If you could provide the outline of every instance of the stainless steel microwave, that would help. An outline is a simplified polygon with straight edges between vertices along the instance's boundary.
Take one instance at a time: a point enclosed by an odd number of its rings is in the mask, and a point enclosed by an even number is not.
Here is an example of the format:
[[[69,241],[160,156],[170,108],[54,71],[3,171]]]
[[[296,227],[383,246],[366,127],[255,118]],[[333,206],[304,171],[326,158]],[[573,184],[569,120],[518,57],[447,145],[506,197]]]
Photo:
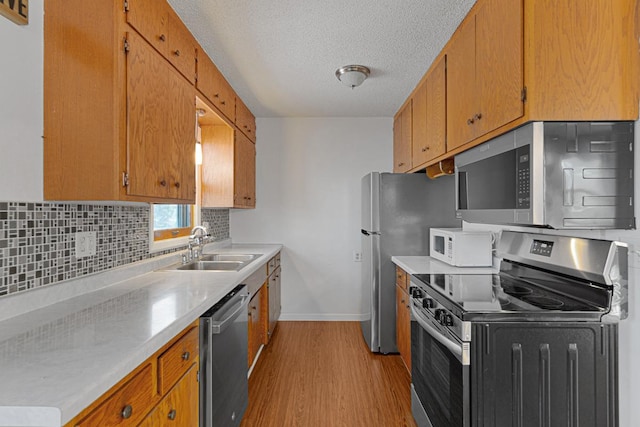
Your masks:
[[[633,156],[634,122],[532,122],[455,156],[456,218],[475,223],[508,224],[548,227],[559,229],[635,229],[633,198],[634,186],[634,161]]]

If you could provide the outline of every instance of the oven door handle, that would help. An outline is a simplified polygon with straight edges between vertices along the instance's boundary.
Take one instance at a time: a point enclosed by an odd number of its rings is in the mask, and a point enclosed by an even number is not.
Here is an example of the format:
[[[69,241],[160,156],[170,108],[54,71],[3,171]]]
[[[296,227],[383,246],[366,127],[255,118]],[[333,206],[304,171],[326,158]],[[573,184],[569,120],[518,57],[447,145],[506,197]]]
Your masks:
[[[449,339],[443,335],[436,329],[423,319],[422,314],[418,312],[415,308],[413,304],[411,304],[411,310],[414,318],[425,331],[449,350],[456,355],[459,360],[463,360],[463,346]]]

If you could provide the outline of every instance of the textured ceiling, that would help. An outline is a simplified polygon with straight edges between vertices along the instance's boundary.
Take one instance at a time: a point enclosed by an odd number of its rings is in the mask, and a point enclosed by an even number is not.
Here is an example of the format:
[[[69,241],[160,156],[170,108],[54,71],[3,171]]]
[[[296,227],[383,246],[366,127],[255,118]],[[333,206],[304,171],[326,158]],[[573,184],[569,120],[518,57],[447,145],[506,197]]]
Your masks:
[[[177,0],[168,0],[239,95],[257,117],[332,117],[336,116],[391,117],[413,89],[476,0]],[[361,86],[352,90],[338,81],[334,74],[337,68],[351,64],[365,65],[371,69],[371,75]]]

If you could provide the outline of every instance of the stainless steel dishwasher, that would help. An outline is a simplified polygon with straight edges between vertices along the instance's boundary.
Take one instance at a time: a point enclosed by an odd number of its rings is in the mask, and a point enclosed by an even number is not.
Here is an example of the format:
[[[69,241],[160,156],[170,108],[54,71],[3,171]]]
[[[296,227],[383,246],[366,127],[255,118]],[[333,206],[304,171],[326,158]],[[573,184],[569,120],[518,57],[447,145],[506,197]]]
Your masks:
[[[248,352],[248,313],[247,308],[250,298],[247,286],[242,284],[236,287],[200,317],[200,427],[239,426],[248,404],[247,356]]]

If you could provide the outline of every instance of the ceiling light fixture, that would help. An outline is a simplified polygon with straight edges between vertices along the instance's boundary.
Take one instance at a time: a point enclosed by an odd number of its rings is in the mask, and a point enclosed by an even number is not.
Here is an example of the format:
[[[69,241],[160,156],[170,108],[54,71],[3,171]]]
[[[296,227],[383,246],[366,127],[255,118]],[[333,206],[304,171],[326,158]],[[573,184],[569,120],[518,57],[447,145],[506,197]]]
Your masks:
[[[352,89],[362,84],[369,75],[370,73],[370,69],[364,66],[360,65],[347,65],[349,66],[344,66],[336,70],[335,74],[338,80],[344,84],[352,88]]]

